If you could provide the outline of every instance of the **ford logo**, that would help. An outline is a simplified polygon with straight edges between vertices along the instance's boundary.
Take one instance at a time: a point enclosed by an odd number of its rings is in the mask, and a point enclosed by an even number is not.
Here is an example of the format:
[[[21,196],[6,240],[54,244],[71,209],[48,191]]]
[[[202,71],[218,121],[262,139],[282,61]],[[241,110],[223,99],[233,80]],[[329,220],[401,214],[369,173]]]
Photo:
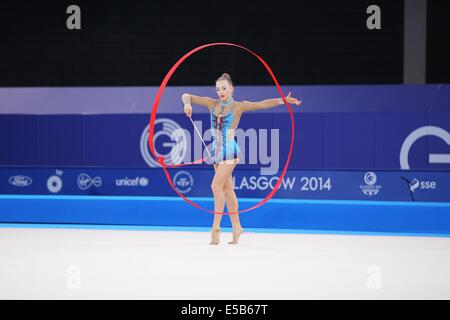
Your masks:
[[[32,179],[29,177],[21,175],[16,175],[18,176],[13,176],[9,178],[9,183],[14,186],[20,187],[24,187],[28,186],[32,184]]]

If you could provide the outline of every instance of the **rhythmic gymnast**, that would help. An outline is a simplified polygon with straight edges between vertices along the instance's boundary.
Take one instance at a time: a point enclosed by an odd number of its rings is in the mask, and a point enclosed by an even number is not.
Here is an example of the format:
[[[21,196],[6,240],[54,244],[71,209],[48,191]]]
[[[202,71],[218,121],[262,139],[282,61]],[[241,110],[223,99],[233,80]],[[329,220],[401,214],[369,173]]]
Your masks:
[[[214,219],[211,232],[211,245],[218,245],[220,236],[220,226],[225,204],[230,215],[233,239],[228,244],[237,244],[240,237],[243,231],[238,214],[233,214],[233,212],[238,212],[238,200],[234,191],[234,187],[232,177],[232,173],[235,167],[240,160],[241,156],[240,148],[235,140],[234,132],[243,113],[247,111],[251,111],[271,108],[283,104],[282,98],[267,99],[259,102],[237,101],[233,99],[233,93],[234,89],[230,75],[225,73],[216,80],[216,91],[219,99],[215,99],[207,97],[201,97],[186,93],[182,95],[182,100],[184,107],[184,111],[188,117],[192,117],[192,108],[191,103],[209,108],[212,133],[212,147],[210,152],[213,162],[215,173],[211,186],[214,197]],[[289,104],[301,105],[301,101],[291,97],[290,91],[286,99]]]

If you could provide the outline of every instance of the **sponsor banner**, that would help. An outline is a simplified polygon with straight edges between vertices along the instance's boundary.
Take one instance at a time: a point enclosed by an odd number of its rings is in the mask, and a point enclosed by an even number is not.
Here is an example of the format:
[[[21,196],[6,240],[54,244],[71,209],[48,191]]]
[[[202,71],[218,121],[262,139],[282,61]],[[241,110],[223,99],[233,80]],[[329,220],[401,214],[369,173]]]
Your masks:
[[[366,171],[288,170],[275,197],[289,199],[361,200],[400,201],[450,201],[450,171],[378,171],[374,170]],[[100,195],[135,196],[176,196],[166,179],[163,170],[155,168],[139,169],[110,168],[106,169],[80,168],[16,168],[0,168],[0,193],[5,194]],[[211,167],[206,169],[169,169],[175,188],[187,197],[212,197],[211,184],[214,172]],[[233,175],[234,188],[238,197],[255,198],[263,198],[274,188],[278,180],[278,175],[262,175],[259,170],[242,170],[236,169]]]

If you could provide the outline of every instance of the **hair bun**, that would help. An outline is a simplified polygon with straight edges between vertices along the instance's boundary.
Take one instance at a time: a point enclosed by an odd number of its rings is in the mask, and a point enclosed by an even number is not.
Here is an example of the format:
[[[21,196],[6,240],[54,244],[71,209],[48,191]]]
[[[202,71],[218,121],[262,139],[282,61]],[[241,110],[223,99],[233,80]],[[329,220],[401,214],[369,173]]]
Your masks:
[[[228,73],[224,73],[215,81],[224,80],[228,81],[231,86],[233,85],[232,82],[231,77]]]

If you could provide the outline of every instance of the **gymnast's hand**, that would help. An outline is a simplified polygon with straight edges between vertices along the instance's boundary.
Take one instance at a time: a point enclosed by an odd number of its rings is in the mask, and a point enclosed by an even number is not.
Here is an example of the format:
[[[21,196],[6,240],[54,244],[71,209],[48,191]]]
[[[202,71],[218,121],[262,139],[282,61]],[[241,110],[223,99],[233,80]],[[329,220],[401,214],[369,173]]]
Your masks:
[[[191,117],[192,115],[192,108],[191,104],[185,104],[184,107],[184,111],[188,117]]]
[[[287,102],[290,104],[296,104],[297,106],[301,105],[302,101],[292,97],[289,96],[291,96],[291,92],[289,92],[289,93],[286,97]]]

